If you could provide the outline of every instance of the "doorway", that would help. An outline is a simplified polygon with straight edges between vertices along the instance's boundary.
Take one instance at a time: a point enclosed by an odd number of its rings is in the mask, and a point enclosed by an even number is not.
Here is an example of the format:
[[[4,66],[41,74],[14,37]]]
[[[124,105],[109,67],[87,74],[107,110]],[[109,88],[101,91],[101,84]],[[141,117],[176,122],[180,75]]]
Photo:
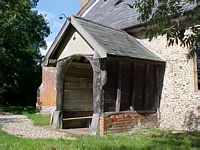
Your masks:
[[[64,88],[64,92],[63,109],[62,116],[63,120],[62,125],[64,129],[75,128],[83,128],[90,127],[91,121],[92,121],[93,109],[93,71],[92,67],[90,63],[85,57],[79,56],[75,58],[74,58],[72,62],[68,65],[67,66],[65,73]]]

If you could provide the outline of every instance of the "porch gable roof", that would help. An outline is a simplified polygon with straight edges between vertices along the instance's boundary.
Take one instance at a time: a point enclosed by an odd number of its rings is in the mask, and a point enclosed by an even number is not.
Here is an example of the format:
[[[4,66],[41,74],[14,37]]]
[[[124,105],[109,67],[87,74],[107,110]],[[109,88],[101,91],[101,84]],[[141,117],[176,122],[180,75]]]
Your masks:
[[[108,55],[120,56],[124,56],[155,61],[163,62],[164,61],[151,52],[140,43],[133,37],[124,31],[115,29],[93,22],[89,20],[74,16],[72,16],[64,25],[56,38],[53,43],[45,57],[43,63],[46,67],[49,63],[49,59],[57,59],[54,55],[55,51],[63,51],[63,48],[62,50],[58,49],[58,45],[61,44],[64,37],[67,36],[70,29],[70,26],[73,26],[75,29],[91,47],[98,55],[94,56],[95,57],[105,58]]]

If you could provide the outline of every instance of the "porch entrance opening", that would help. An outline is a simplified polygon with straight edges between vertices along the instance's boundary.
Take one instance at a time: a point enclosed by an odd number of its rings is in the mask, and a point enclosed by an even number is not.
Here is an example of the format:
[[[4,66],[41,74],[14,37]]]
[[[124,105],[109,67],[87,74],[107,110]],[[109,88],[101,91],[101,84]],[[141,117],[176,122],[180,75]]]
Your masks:
[[[75,128],[81,128],[90,127],[91,121],[92,121],[93,109],[93,70],[91,65],[89,61],[84,57],[79,56],[74,59],[73,60],[67,67],[65,73],[64,88],[64,92],[63,109],[62,116],[63,120],[62,125],[64,129]]]

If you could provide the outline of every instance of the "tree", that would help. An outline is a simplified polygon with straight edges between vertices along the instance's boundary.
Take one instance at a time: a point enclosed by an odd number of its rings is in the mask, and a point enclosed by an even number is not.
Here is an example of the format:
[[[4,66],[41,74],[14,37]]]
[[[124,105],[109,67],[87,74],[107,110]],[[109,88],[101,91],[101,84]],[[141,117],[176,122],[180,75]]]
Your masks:
[[[46,47],[46,43],[44,38],[48,36],[50,32],[50,30],[43,16],[32,10],[32,9],[36,4],[37,1],[23,0],[1,0],[0,3],[0,66],[0,104],[3,103],[22,105],[34,105],[36,100],[36,91],[40,83],[41,77],[41,72],[40,63],[42,58],[39,49],[42,47]]]
[[[150,40],[160,35],[166,35],[167,37],[168,45],[178,44],[182,46],[187,46],[190,50],[189,56],[192,56],[197,51],[200,44],[200,0],[134,0],[134,2],[130,3],[130,1],[124,0],[118,0],[115,4],[115,5],[119,5],[120,3],[125,2],[132,9],[136,9],[139,13],[138,21],[139,20],[144,23],[145,31]]]

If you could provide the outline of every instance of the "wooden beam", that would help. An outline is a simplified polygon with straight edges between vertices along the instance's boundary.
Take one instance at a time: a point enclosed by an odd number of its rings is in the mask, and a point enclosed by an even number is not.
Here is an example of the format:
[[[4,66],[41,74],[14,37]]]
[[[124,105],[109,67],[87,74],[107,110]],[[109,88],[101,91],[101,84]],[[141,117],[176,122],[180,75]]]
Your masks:
[[[91,62],[91,63],[93,67],[93,109],[94,113],[102,113],[104,110],[104,90],[103,88],[107,81],[107,73],[105,69],[106,69],[105,64],[106,66],[106,59],[93,59]]]
[[[156,71],[155,76],[156,87],[155,92],[155,106],[154,107],[156,110],[156,112],[159,106],[159,102],[160,92],[160,67],[158,66],[156,66],[156,70],[154,71]]]
[[[57,76],[56,83],[56,89],[57,93],[56,104],[56,110],[58,111],[62,111],[62,106],[64,94],[63,91],[64,91],[63,86],[64,88],[64,69],[63,62],[58,62],[56,68],[56,78]]]
[[[62,107],[64,96],[64,86],[65,72],[66,64],[70,62],[71,57],[68,57],[68,58],[62,61],[60,61],[57,63],[56,70],[56,89],[57,93],[56,102],[56,110],[58,111],[62,111]]]
[[[100,114],[95,113],[94,115],[93,113],[92,120],[90,130],[91,134],[94,135],[98,134],[99,132],[99,130],[100,126],[99,128],[100,120]]]
[[[89,60],[92,66],[93,70],[93,115],[90,130],[93,135],[97,134],[99,131],[99,124],[100,114],[103,113],[104,109],[104,92],[103,87],[106,83],[107,78],[106,67],[106,59],[100,59],[89,56],[85,57]],[[97,55],[99,54],[94,54]]]
[[[96,113],[101,113],[101,89],[102,91],[101,86],[101,75],[100,64],[99,59],[95,59],[93,62],[93,112]]]
[[[133,62],[131,68],[131,82],[130,80],[131,85],[130,92],[131,93],[130,100],[131,98],[130,103],[130,110],[134,110],[135,95],[136,93],[136,81],[135,83],[136,79],[136,62]]]
[[[146,64],[145,67],[144,80],[145,78],[144,87],[144,102],[143,100],[144,104],[143,102],[143,108],[146,109],[148,103],[148,99],[149,87],[149,83],[148,85],[149,81],[148,79],[150,78],[148,78],[149,74],[149,64]]]
[[[57,63],[57,59],[49,59],[49,65],[55,65]]]
[[[121,95],[122,95],[121,90],[122,82],[121,84],[122,76],[122,66],[121,62],[119,62],[118,73],[118,81],[117,96],[116,103],[116,107],[115,111],[118,112],[120,111],[120,109]]]
[[[109,55],[109,57],[107,58],[111,59],[123,62],[134,62],[146,64],[149,64],[162,65],[166,63],[163,61],[156,61],[144,59],[135,58],[124,56],[119,56]]]
[[[64,79],[65,69],[67,62],[69,62],[71,58],[70,57],[62,61],[60,61],[58,62],[56,68],[56,89],[57,93],[56,100],[56,111],[53,112],[52,121],[52,127],[55,128],[62,128],[62,107],[64,96]]]
[[[67,118],[63,118],[63,121],[66,121],[77,120],[90,119],[92,119],[92,116],[84,116],[86,117],[81,117]]]
[[[105,93],[104,86],[106,85],[107,81],[107,58],[102,58],[101,60],[100,58],[100,62],[101,76],[101,89],[102,87],[101,91],[102,89],[101,94],[101,107],[100,110],[101,108],[101,113],[105,112],[104,111],[105,97]]]

